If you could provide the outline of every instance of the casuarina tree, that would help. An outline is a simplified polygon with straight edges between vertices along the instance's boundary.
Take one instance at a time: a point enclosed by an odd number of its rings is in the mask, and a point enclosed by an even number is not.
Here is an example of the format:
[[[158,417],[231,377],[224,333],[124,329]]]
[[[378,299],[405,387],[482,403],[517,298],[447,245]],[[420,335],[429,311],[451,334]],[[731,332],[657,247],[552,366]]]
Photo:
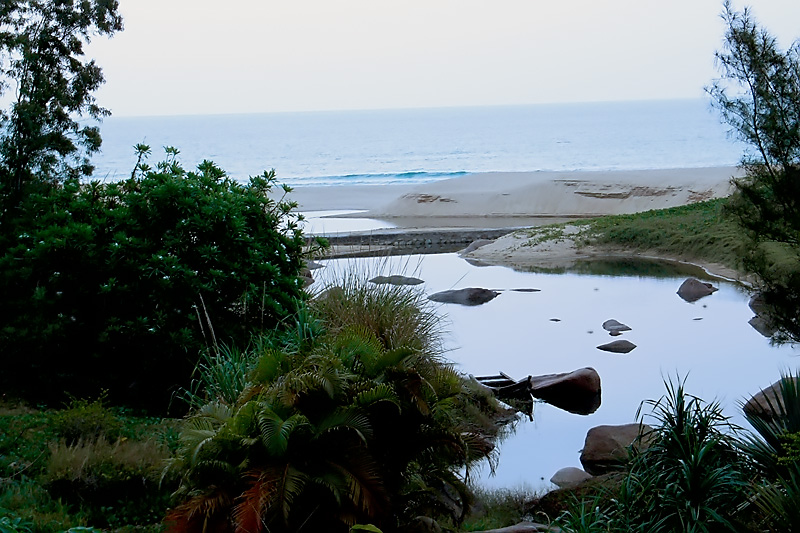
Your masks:
[[[729,2],[725,2],[723,16],[727,26],[723,49],[715,55],[722,76],[708,89],[723,118],[750,148],[741,161],[747,175],[734,181],[736,191],[730,203],[731,208],[752,241],[743,264],[759,277],[775,325],[788,337],[797,339],[800,332],[797,310],[800,305],[800,41],[785,50],[780,47],[775,37],[757,24],[749,10],[734,11]]]
[[[79,123],[81,117],[99,119],[109,114],[108,110],[97,105],[93,94],[104,81],[101,69],[94,61],[84,58],[84,46],[96,35],[110,36],[123,28],[117,0],[4,0],[0,5],[0,94],[11,96],[9,109],[0,112],[0,194],[7,202],[3,213],[20,198],[25,187],[33,182],[44,183],[88,175],[93,171],[87,156],[99,149],[101,141],[97,125]]]

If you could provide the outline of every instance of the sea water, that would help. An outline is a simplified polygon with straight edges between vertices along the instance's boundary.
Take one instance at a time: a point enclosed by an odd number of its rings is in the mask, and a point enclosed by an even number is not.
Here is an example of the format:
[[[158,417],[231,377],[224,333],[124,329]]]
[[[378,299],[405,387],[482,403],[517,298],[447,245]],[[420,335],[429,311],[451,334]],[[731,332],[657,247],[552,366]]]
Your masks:
[[[280,181],[292,186],[406,183],[415,184],[479,172],[504,171],[616,170],[729,166],[739,163],[744,147],[731,140],[708,100],[687,100],[425,109],[151,117],[109,117],[101,124],[102,151],[94,159],[96,179],[118,179],[129,176],[135,163],[133,146],[139,142],[152,146],[151,164],[163,157],[165,145],[180,149],[180,159],[188,169],[207,159],[213,161],[240,181],[274,168]]]

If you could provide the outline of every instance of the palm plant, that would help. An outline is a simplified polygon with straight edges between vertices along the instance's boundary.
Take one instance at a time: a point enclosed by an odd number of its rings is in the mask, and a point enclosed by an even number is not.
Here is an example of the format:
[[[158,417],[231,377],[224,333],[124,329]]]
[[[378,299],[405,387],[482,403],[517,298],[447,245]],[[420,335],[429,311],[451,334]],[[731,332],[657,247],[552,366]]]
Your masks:
[[[435,319],[406,288],[330,292],[326,300],[305,311],[291,331],[254,341],[243,360],[252,361],[247,378],[233,402],[219,387],[207,386],[205,390],[218,396],[186,419],[182,449],[169,468],[180,475],[181,485],[175,496],[182,502],[169,514],[173,531],[345,531],[354,524],[372,524],[386,531],[396,531],[416,515],[447,516],[458,522],[472,498],[462,470],[491,455],[499,432],[500,406],[442,360],[436,339],[430,337]],[[388,306],[397,306],[393,315]]]

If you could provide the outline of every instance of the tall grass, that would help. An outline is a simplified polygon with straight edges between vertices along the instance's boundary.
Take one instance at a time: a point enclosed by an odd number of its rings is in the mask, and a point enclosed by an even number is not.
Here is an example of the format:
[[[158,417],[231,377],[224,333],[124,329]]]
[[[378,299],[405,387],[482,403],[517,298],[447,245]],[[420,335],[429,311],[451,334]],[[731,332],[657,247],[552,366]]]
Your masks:
[[[442,353],[441,322],[421,290],[410,286],[378,285],[368,282],[369,273],[350,268],[338,276],[337,280],[324,287],[321,293],[309,303],[311,309],[332,333],[343,331],[354,327],[365,329],[374,335],[387,349],[410,348],[430,355]]]

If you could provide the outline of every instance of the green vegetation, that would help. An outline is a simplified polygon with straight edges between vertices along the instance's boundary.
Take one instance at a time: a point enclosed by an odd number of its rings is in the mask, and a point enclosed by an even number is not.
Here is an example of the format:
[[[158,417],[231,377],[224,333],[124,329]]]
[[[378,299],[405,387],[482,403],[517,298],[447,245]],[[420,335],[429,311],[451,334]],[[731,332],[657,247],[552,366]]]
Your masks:
[[[21,204],[24,214],[5,227],[0,240],[0,290],[5,296],[0,316],[0,338],[6,361],[0,383],[4,390],[36,402],[63,402],[63,393],[97,395],[106,389],[111,402],[163,412],[177,386],[186,386],[199,353],[216,341],[245,344],[253,331],[273,327],[293,312],[302,294],[298,276],[304,244],[291,203],[270,199],[275,180],[274,172],[251,178],[248,184],[236,183],[210,162],[200,164],[197,172],[186,172],[176,160],[177,151],[169,148],[167,157],[154,171],[141,162],[131,179],[114,183],[81,183],[73,178],[42,193],[30,194]]]
[[[469,513],[461,526],[460,531],[468,532],[499,528],[518,523],[524,520],[533,518],[528,515],[530,504],[536,495],[530,490],[524,487],[515,489],[476,489],[475,494],[475,500]]]
[[[770,318],[773,325],[781,329],[786,340],[800,340],[800,321],[797,310],[800,306],[800,40],[787,50],[782,50],[769,32],[757,25],[749,9],[737,13],[727,1],[723,17],[727,25],[723,50],[716,54],[721,76],[708,90],[725,121],[742,140],[749,144],[751,151],[743,156],[742,165],[747,172],[746,176],[734,182],[736,193],[731,197],[730,210],[746,233],[748,244],[743,255],[745,267],[756,274],[766,303],[771,307]]]
[[[652,408],[655,430],[641,437],[646,446],[631,447],[627,472],[607,478],[588,490],[561,491],[562,511],[554,522],[566,532],[645,531],[649,532],[792,531],[798,517],[797,499],[800,494],[798,457],[791,452],[791,445],[783,447],[781,443],[791,442],[800,412],[800,396],[795,375],[782,377],[780,400],[773,408],[774,416],[746,414],[757,433],[751,434],[730,425],[716,402],[707,403],[686,393],[683,382],[667,384],[667,394],[659,400],[647,402]]]
[[[116,529],[129,524],[150,525],[150,531],[161,531],[160,523],[168,505],[170,490],[169,481],[160,485],[163,463],[177,446],[176,421],[154,418],[132,417],[119,410],[111,410],[99,399],[93,401],[75,400],[64,410],[36,410],[17,406],[0,408],[0,517],[8,523],[0,522],[0,531],[39,532],[57,532],[89,524],[98,527]]]
[[[98,119],[111,113],[95,103],[93,93],[104,81],[100,67],[84,57],[83,47],[96,35],[110,36],[123,29],[117,0],[4,0],[0,9],[0,96],[10,87],[16,96],[7,111],[0,111],[0,223],[14,216],[19,200],[34,189],[67,179],[90,175],[93,169],[88,159],[89,155],[99,150],[101,143],[98,126],[77,120],[83,116]]]
[[[733,269],[741,268],[741,260],[746,243],[735,220],[727,214],[728,198],[722,198],[676,207],[632,214],[608,216],[522,230],[517,234],[526,240],[524,244],[530,246],[549,241],[572,239],[578,247],[596,246],[613,251],[629,252],[634,251],[683,260],[720,264]]]
[[[247,380],[236,387],[207,387],[206,403],[188,417],[182,429],[181,447],[167,471],[180,476],[179,503],[168,515],[174,531],[233,530],[264,531],[348,531],[354,524],[372,525],[384,532],[402,531],[422,516],[449,524],[461,523],[474,498],[466,480],[476,463],[490,459],[507,413],[497,402],[442,360],[434,315],[425,308],[423,295],[414,289],[368,284],[360,280],[348,279],[322,294],[297,316],[293,329],[258,338],[246,355],[222,351],[204,367],[203,383],[212,383],[218,366],[247,366]]]
[[[743,247],[740,231],[733,220],[725,216],[726,199],[717,199],[688,205],[628,215],[609,216],[588,221],[577,240],[578,244],[613,246],[619,246],[629,250],[646,251],[686,260],[700,259],[734,268],[738,266]]]

